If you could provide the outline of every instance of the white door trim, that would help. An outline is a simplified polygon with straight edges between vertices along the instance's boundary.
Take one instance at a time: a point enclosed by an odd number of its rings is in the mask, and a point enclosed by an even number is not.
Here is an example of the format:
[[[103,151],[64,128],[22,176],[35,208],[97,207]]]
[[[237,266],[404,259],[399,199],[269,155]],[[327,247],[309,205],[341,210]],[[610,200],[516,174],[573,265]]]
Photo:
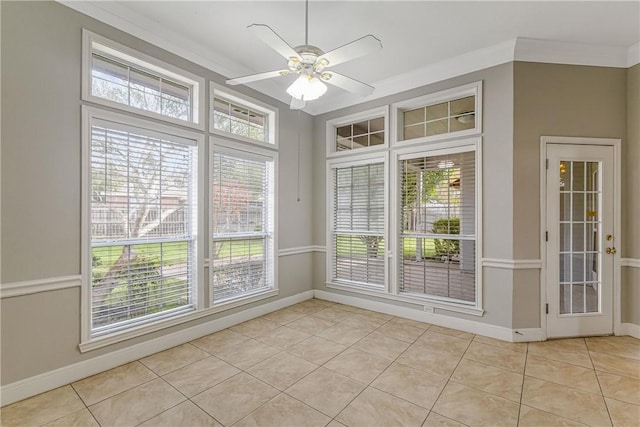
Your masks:
[[[543,339],[547,340],[547,316],[546,312],[547,294],[546,278],[547,270],[546,255],[547,255],[545,234],[547,230],[546,209],[547,196],[546,191],[546,172],[547,144],[597,145],[614,147],[614,219],[614,234],[616,238],[616,246],[619,248],[623,247],[622,241],[624,237],[621,232],[621,140],[612,138],[569,137],[553,136],[541,136],[540,145],[540,249],[542,264],[540,279],[540,314]],[[620,250],[614,256],[613,275],[613,303],[614,335],[622,335],[621,318],[621,298],[620,287],[621,265]]]

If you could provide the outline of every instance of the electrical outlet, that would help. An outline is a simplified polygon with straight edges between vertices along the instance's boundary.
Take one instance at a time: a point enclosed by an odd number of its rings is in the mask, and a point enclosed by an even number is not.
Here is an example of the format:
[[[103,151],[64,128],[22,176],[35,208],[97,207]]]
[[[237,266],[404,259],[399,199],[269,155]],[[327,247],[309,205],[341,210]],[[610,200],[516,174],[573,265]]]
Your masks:
[[[434,312],[434,307],[425,305],[424,307],[424,311],[430,314],[433,314]]]

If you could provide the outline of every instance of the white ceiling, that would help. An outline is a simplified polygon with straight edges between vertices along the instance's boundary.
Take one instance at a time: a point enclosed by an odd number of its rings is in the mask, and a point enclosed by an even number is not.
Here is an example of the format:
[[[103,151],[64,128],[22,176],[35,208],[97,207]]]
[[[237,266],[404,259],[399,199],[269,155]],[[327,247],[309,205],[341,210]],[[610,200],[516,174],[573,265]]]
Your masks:
[[[565,53],[579,50],[572,43],[596,45],[599,53],[608,49],[626,53],[640,41],[640,1],[614,2],[552,1],[514,2],[404,1],[334,1],[312,0],[309,6],[309,43],[328,51],[367,34],[372,34],[382,40],[383,48],[380,52],[334,67],[336,71],[373,85],[379,89],[370,98],[386,95],[390,90],[408,89],[428,81],[415,78],[417,69],[435,73],[431,80],[437,79],[444,71],[436,72],[438,64],[453,64],[456,58],[480,58],[495,52],[494,46],[513,46],[516,38],[536,39],[563,42]],[[284,59],[253,36],[246,27],[253,23],[266,23],[292,46],[304,44],[304,1],[237,1],[147,1],[93,2],[83,5],[73,2],[64,3],[206,66],[228,77],[232,77],[284,68]],[[309,112],[318,113],[362,101],[331,86],[326,95],[310,104]],[[255,89],[288,103],[285,89],[294,77],[288,76],[252,85]]]

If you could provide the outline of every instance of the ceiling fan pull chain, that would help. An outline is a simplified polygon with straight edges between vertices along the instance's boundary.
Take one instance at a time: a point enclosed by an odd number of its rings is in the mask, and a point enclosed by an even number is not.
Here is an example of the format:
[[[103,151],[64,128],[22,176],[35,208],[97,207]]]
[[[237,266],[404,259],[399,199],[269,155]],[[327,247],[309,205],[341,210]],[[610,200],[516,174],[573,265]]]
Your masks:
[[[301,110],[298,110],[297,125],[297,202],[300,202],[301,198],[300,197],[300,141],[300,130]]]

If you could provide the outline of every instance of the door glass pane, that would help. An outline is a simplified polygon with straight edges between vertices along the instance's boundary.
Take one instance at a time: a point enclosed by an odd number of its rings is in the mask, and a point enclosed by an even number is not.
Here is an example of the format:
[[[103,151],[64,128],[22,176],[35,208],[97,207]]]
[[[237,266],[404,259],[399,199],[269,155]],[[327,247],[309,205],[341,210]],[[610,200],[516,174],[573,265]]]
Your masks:
[[[599,241],[601,198],[598,178],[600,162],[569,161],[563,160],[560,164],[559,225],[559,298],[560,314],[574,314],[599,312],[601,281],[599,264],[601,255]]]

